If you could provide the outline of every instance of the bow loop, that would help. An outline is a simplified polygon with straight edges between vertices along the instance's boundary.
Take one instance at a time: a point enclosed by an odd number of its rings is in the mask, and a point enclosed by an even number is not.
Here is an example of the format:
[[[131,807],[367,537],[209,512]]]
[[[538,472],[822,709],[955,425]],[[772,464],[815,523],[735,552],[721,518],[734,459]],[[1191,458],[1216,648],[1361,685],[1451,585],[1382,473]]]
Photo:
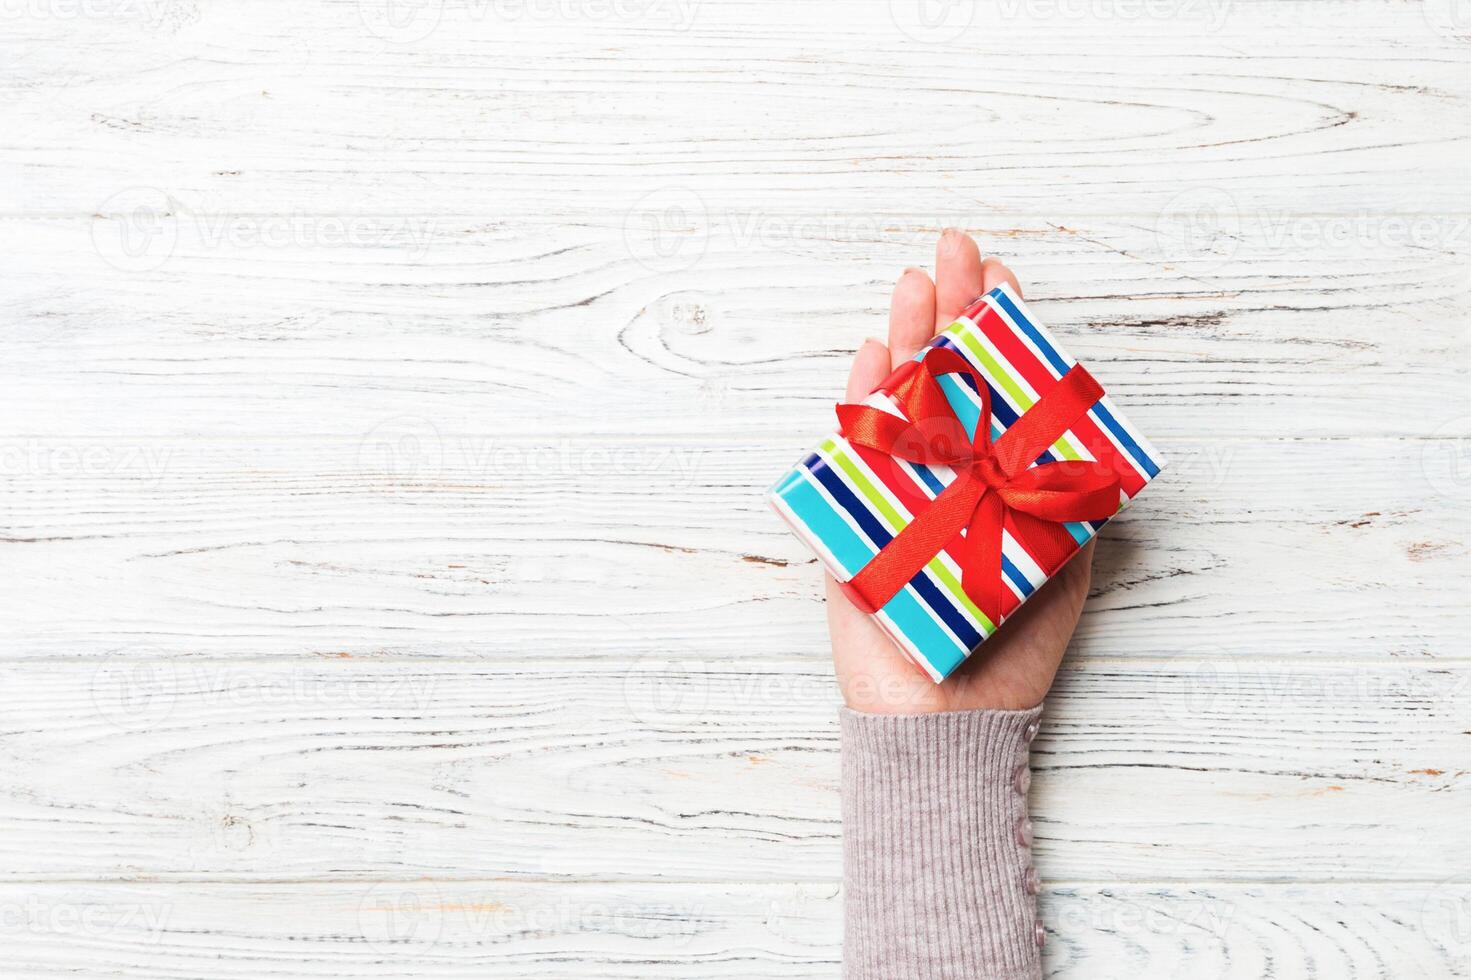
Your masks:
[[[1036,466],[1011,479],[999,492],[1008,507],[1054,522],[1108,519],[1117,511],[1119,502],[1119,482],[1116,474],[1105,465],[1092,461],[1067,461]]]

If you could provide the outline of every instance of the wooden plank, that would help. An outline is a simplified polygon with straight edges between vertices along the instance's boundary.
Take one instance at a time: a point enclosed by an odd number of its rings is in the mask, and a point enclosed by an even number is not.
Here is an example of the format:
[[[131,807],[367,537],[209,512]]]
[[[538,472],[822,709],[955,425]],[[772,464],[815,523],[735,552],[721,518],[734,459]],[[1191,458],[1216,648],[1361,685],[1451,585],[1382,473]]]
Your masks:
[[[841,897],[830,883],[764,885],[740,883],[551,885],[510,882],[462,883],[428,881],[286,886],[202,885],[15,884],[0,886],[0,909],[6,913],[7,975],[15,980],[56,980],[63,977],[201,976],[226,980],[340,977],[415,980],[478,978],[834,978],[841,958]],[[1048,980],[1120,980],[1132,976],[1204,975],[1229,980],[1254,980],[1271,974],[1314,980],[1385,976],[1447,980],[1465,975],[1471,947],[1461,919],[1471,907],[1471,884],[1455,880],[1412,885],[1164,886],[1069,886],[1045,889],[1038,907],[1049,934],[1043,962]]]
[[[724,440],[787,440],[793,451],[829,426],[852,352],[866,334],[882,331],[891,282],[901,268],[930,258],[937,227],[881,234],[878,244],[827,230],[710,246],[689,269],[660,271],[641,263],[618,227],[585,228],[549,217],[511,227],[458,220],[435,226],[423,250],[403,241],[424,232],[395,217],[348,234],[337,218],[312,219],[298,232],[290,217],[248,219],[245,233],[214,238],[188,221],[187,241],[149,224],[139,239],[107,219],[16,220],[0,223],[0,245],[25,257],[2,305],[13,326],[0,340],[0,434],[154,437],[268,435],[360,437],[392,419],[421,419],[446,435],[703,435]],[[1453,227],[1425,246],[1379,247],[1382,228],[1325,252],[1303,240],[1240,245],[1226,258],[1205,248],[1177,265],[1163,256],[1156,231],[1129,219],[1094,227],[1026,227],[1024,241],[982,234],[987,246],[1012,258],[1036,303],[1037,313],[1107,385],[1138,427],[1153,438],[1471,436],[1471,401],[1462,376],[1471,338],[1461,327],[1471,308],[1471,285]],[[132,268],[125,240],[158,267]],[[319,242],[329,226],[350,239],[340,246]]]
[[[432,426],[399,419],[361,442],[310,439],[125,441],[27,438],[3,446],[7,575],[0,582],[7,624],[0,659],[303,657],[610,660],[617,664],[650,652],[683,657],[765,660],[827,651],[819,572],[810,555],[767,508],[761,496],[800,449],[651,440],[588,444],[578,440],[513,440],[441,434]],[[1439,443],[1415,440],[1164,442],[1172,469],[1102,537],[1094,593],[1073,648],[1076,657],[1099,657],[1461,658],[1468,626],[1464,496]]]
[[[7,880],[152,879],[263,881],[498,878],[702,881],[836,881],[840,871],[835,696],[827,668],[811,664],[702,663],[650,656],[624,666],[563,666],[547,659],[507,666],[371,664],[349,660],[302,665],[143,662],[8,667],[0,691],[7,731],[0,810],[0,876]],[[1297,667],[1258,659],[1248,663],[1075,663],[1063,673],[1034,753],[1037,856],[1044,878],[1067,881],[1428,880],[1467,870],[1456,849],[1471,811],[1464,761],[1471,722],[1470,668],[1430,669],[1405,664]]]
[[[9,210],[86,213],[130,186],[159,187],[194,207],[247,212],[271,201],[271,212],[538,214],[549,206],[621,200],[620,209],[670,184],[692,190],[714,207],[745,207],[753,194],[801,208],[816,194],[884,195],[911,188],[906,203],[952,199],[1058,215],[1153,213],[1197,187],[1226,188],[1249,206],[1437,214],[1469,208],[1461,147],[1468,134],[1467,46],[1434,27],[1447,2],[1244,3],[1198,0],[1139,5],[1134,16],[1095,17],[1079,5],[1017,2],[984,11],[966,2],[975,26],[959,36],[934,38],[903,19],[904,5],[815,2],[773,18],[771,3],[634,2],[629,16],[597,16],[588,4],[427,3],[395,10],[400,23],[384,22],[385,4],[340,2],[304,5],[254,0],[228,4],[77,4],[104,16],[34,16],[8,20],[9,87],[4,161],[13,174]]]

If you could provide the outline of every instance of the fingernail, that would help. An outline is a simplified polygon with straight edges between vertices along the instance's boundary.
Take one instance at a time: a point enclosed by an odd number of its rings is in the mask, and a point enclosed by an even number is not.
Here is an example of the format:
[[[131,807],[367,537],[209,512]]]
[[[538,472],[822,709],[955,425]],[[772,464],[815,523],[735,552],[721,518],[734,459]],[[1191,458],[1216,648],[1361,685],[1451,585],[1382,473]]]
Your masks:
[[[862,346],[866,347],[870,345],[878,345],[882,346],[884,342],[878,338],[870,336],[866,338]]]
[[[917,267],[912,267],[912,266],[905,269],[903,275],[908,276],[914,274],[923,274],[923,270]]]

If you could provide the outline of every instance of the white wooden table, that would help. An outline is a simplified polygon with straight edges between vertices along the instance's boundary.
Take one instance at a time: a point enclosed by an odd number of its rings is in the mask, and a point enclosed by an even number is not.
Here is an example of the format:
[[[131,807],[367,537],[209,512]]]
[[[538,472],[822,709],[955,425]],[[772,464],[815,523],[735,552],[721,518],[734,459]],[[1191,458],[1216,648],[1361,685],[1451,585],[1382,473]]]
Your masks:
[[[1095,593],[1037,744],[1034,794],[1050,978],[1442,978],[1471,976],[1471,586],[1465,517],[1471,498],[1471,9],[1461,0],[942,0],[525,0],[6,0],[0,25],[4,277],[0,310],[0,971],[8,978],[837,978],[841,948],[837,741],[817,569],[762,505],[761,490],[828,424],[850,350],[882,325],[890,282],[906,264],[927,264],[938,229],[959,224],[1015,266],[1038,310],[1172,459],[1174,468],[1101,542]]]

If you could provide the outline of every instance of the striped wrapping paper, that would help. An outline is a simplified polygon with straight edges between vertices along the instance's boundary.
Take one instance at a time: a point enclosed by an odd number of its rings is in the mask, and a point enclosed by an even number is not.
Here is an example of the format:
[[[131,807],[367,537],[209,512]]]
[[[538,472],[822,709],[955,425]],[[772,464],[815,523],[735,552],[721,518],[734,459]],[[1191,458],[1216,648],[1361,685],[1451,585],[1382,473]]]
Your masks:
[[[840,582],[849,580],[956,476],[948,467],[909,463],[850,443],[833,433],[783,477],[768,494],[773,506]],[[991,390],[993,438],[998,437],[1076,362],[1004,285],[981,298],[927,347],[945,346],[961,354]],[[961,568],[948,550],[940,553],[874,616],[903,652],[937,683],[949,675],[998,628],[961,590]],[[1035,463],[1091,458],[1109,464],[1121,476],[1121,509],[1162,470],[1163,458],[1105,395]],[[1046,568],[1010,532],[1003,534],[1003,622],[1077,551]],[[968,380],[956,375],[939,379],[953,410],[972,434],[979,417],[979,398]],[[1065,524],[1080,549],[1106,521]],[[866,403],[897,413],[896,401],[880,388]]]

